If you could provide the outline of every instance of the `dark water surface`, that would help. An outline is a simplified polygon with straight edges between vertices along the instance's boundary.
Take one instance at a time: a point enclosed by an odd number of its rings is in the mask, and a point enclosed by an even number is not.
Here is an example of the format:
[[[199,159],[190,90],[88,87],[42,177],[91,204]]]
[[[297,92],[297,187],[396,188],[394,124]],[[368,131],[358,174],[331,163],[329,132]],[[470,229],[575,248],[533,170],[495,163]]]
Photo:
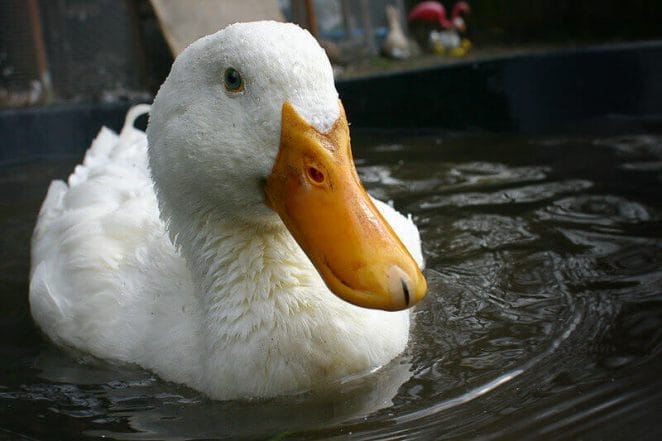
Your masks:
[[[365,378],[344,381],[328,392],[259,402],[213,402],[191,389],[163,381],[137,368],[90,361],[82,362],[47,343],[32,323],[27,302],[30,237],[36,213],[51,178],[64,177],[72,170],[74,159],[2,167],[1,177],[0,234],[0,439],[65,440],[104,437],[108,439],[262,439],[285,440],[326,439],[481,439],[606,439],[662,439],[662,135],[649,133],[616,137],[403,136],[383,134],[354,135],[355,156],[366,187],[376,197],[393,201],[398,210],[412,213],[421,229],[428,269],[429,297],[416,309],[412,339],[408,352],[387,367]]]

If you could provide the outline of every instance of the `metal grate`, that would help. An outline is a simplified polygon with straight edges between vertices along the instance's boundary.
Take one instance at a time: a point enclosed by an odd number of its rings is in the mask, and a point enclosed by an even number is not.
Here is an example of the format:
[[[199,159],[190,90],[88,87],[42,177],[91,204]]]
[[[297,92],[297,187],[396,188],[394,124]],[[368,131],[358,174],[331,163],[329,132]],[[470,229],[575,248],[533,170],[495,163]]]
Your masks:
[[[41,0],[40,4],[46,49],[53,83],[54,94],[59,99],[76,101],[87,99],[106,101],[124,97],[130,98],[143,92],[141,84],[141,57],[135,13],[130,0],[51,0],[47,1]]]

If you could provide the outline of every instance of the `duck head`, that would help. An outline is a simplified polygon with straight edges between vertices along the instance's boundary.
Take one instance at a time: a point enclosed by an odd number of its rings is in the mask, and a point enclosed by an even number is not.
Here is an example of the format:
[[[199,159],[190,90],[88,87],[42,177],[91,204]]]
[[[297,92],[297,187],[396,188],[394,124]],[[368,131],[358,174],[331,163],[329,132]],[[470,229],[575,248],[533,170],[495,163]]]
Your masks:
[[[175,60],[170,74],[155,98],[148,127],[149,161],[162,215],[173,236],[180,235],[192,219],[216,219],[228,222],[253,225],[266,231],[284,225],[305,252],[331,291],[347,301],[360,306],[388,310],[399,310],[414,305],[425,295],[425,280],[414,260],[376,208],[359,181],[352,159],[348,124],[334,84],[332,68],[324,52],[310,34],[295,25],[272,22],[236,23],[193,43]]]

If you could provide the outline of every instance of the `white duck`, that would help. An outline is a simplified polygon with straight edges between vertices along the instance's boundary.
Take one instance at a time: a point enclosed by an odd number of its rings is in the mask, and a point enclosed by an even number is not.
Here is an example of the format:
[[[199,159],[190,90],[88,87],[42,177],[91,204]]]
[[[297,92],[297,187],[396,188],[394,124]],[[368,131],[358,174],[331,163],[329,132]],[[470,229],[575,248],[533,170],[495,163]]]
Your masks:
[[[352,162],[348,125],[334,85],[331,65],[312,35],[294,25],[271,22],[235,24],[195,42],[178,57],[152,105],[147,135],[133,127],[133,119],[147,108],[133,108],[119,137],[104,127],[67,183],[54,180],[43,203],[33,236],[30,299],[33,318],[55,343],[105,359],[134,363],[157,373],[164,379],[185,384],[218,399],[266,397],[313,389],[348,375],[357,375],[383,365],[403,351],[408,340],[409,313],[401,310],[418,302],[426,292],[418,232],[412,222],[385,204],[370,199],[361,186]]]

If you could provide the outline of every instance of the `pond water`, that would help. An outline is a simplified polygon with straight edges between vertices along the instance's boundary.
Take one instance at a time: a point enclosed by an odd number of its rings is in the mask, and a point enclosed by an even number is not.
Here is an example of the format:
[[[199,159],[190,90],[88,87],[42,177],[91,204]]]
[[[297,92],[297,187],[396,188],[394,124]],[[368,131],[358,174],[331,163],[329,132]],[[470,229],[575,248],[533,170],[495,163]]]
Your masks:
[[[662,135],[649,133],[612,137],[561,136],[447,135],[406,136],[386,133],[358,133],[354,137],[355,156],[365,185],[375,197],[392,201],[400,211],[412,213],[421,229],[427,262],[428,296],[414,311],[415,323],[408,351],[388,366],[364,378],[349,379],[320,394],[280,398],[263,402],[214,402],[185,387],[163,381],[143,369],[88,360],[82,362],[47,342],[32,323],[27,300],[30,238],[36,213],[50,180],[68,175],[75,158],[2,167],[0,293],[0,439],[123,439],[127,440],[244,439],[302,440],[317,439],[507,439],[662,439]]]

